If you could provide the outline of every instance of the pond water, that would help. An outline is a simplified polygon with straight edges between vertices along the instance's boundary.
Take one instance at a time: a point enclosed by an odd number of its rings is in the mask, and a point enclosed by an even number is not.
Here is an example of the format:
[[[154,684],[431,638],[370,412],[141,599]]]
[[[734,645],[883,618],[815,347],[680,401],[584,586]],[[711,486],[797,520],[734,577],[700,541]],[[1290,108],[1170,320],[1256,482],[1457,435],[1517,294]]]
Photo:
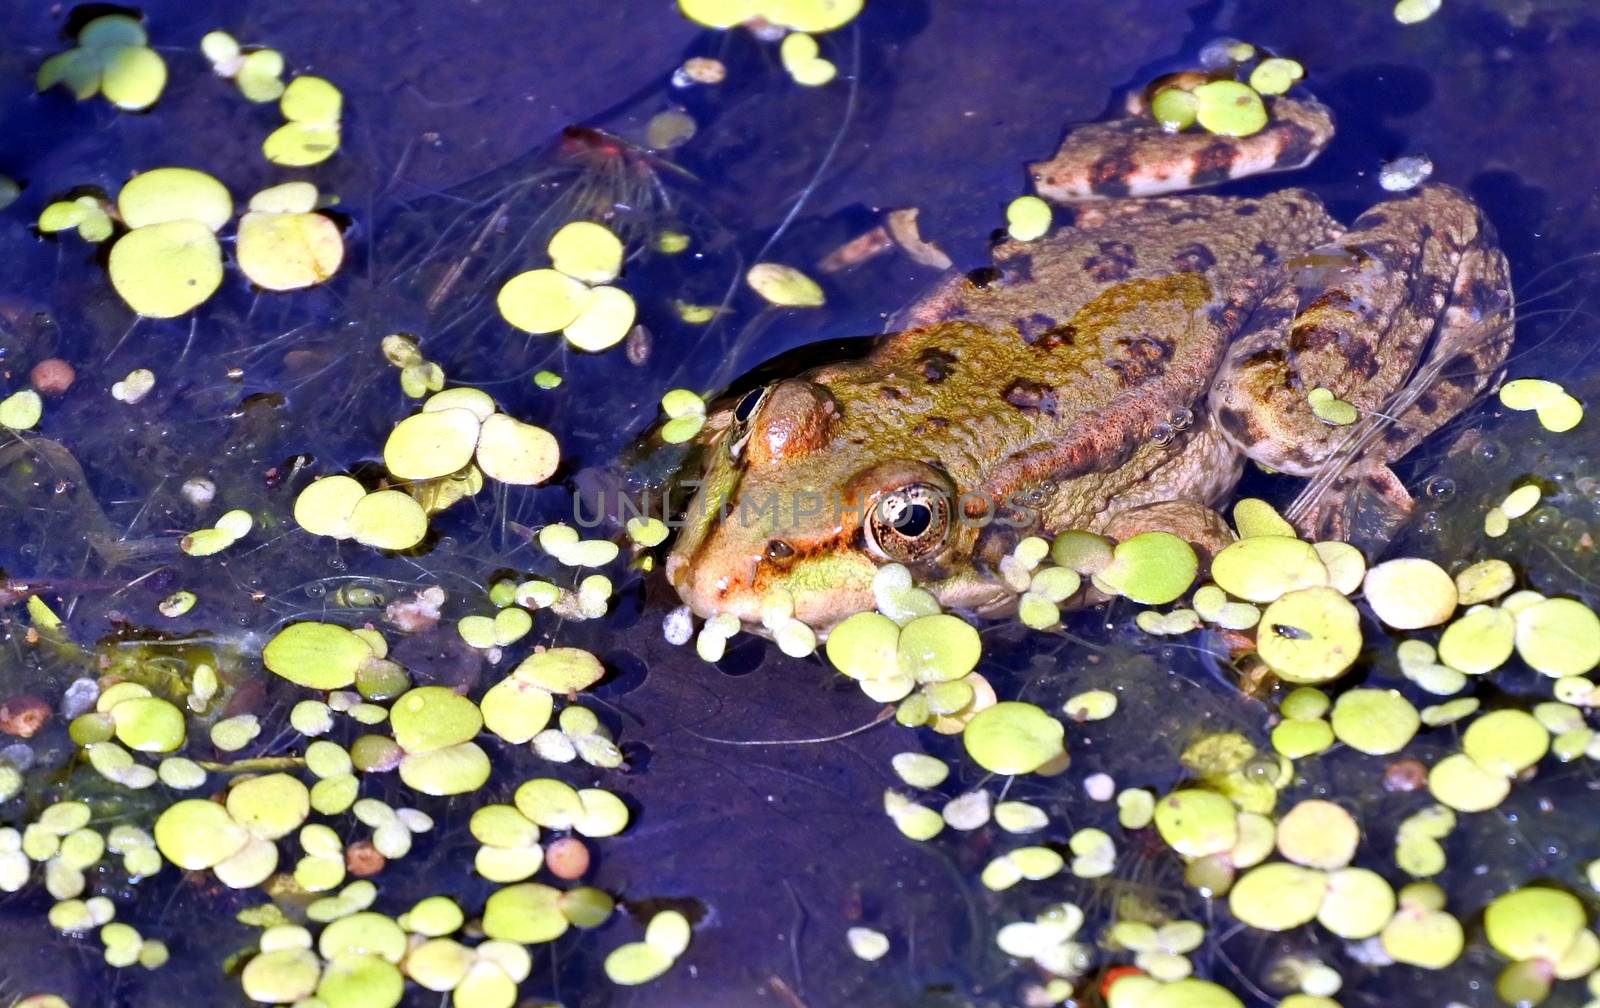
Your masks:
[[[456,899],[472,946],[495,883],[474,872],[473,811],[543,777],[619,795],[630,814],[625,831],[589,840],[582,882],[539,872],[538,883],[603,890],[619,903],[599,925],[534,942],[516,1004],[811,1008],[1105,1003],[1101,982],[1135,955],[1094,939],[1114,920],[1200,922],[1191,970],[1249,1005],[1275,1005],[1305,984],[1347,1008],[1493,1005],[1506,956],[1485,941],[1484,907],[1518,886],[1558,886],[1593,914],[1597,774],[1589,755],[1545,756],[1484,811],[1459,812],[1434,880],[1464,928],[1465,949],[1440,970],[1388,962],[1376,941],[1339,938],[1317,923],[1276,932],[1248,926],[1185,882],[1185,862],[1148,824],[1126,829],[1100,786],[1164,795],[1202,775],[1184,751],[1223,732],[1256,749],[1237,769],[1250,788],[1278,775],[1269,737],[1288,687],[1249,679],[1248,643],[1213,628],[1162,638],[1134,627],[1142,606],[1123,598],[1068,614],[1049,631],[979,620],[983,674],[1000,699],[1033,703],[1069,722],[1065,774],[996,776],[969,758],[959,736],[902,727],[818,654],[800,659],[745,633],[714,663],[664,639],[662,621],[680,602],[658,569],[641,571],[615,513],[581,534],[622,543],[604,616],[583,619],[573,599],[533,612],[531,633],[490,652],[462,640],[459,619],[493,614],[492,587],[544,578],[571,594],[593,570],[561,564],[535,541],[542,526],[593,519],[597,503],[664,478],[683,456],[646,439],[673,387],[713,396],[764,363],[796,349],[812,364],[869,335],[943,275],[894,245],[837,271],[819,264],[901,207],[961,271],[986,265],[1010,201],[1030,190],[1024,164],[1050,155],[1069,125],[1121,114],[1123,95],[1196,62],[1207,43],[1230,36],[1298,61],[1339,126],[1329,149],[1307,169],[1227,184],[1226,196],[1304,186],[1346,223],[1383,198],[1381,166],[1414,154],[1483,207],[1509,260],[1520,316],[1506,375],[1554,380],[1585,404],[1600,396],[1590,304],[1600,223],[1600,11],[1582,0],[1449,0],[1426,22],[1406,26],[1379,0],[1318,3],[878,0],[818,41],[838,76],[817,87],[796,83],[770,34],[696,25],[673,4],[151,3],[135,10],[0,1],[11,43],[0,51],[0,171],[23,186],[0,216],[0,394],[23,389],[36,363],[57,357],[76,371],[70,389],[44,397],[42,420],[0,440],[1,759],[22,781],[0,804],[0,825],[21,828],[58,801],[87,802],[92,831],[153,824],[177,800],[221,796],[245,774],[277,770],[312,784],[290,711],[315,694],[263,669],[263,647],[295,622],[377,627],[412,686],[443,685],[476,699],[540,645],[589,650],[605,675],[577,696],[615,741],[620,766],[557,761],[484,733],[488,783],[461,797],[423,795],[390,772],[361,774],[360,796],[426,812],[433,825],[375,874],[374,912],[398,916],[429,895]],[[1368,558],[1429,557],[1453,573],[1480,559],[1508,560],[1519,588],[1593,604],[1600,484],[1593,419],[1556,434],[1490,395],[1427,440],[1398,470],[1418,507]],[[119,853],[89,860],[81,888],[170,954],[159,967],[110,965],[100,930],[52,927],[44,854],[0,901],[0,1004],[49,993],[74,1006],[236,1005],[267,905],[299,924],[313,896],[282,880],[233,889],[206,867],[130,874]],[[113,198],[133,174],[174,164],[219,178],[236,201],[292,178],[313,182],[343,235],[343,265],[327,282],[280,294],[258,289],[230,261],[216,295],[176,319],[139,318],[109,283],[105,246],[34,227],[51,202],[86,194]],[[556,436],[561,467],[537,486],[496,481],[431,518],[422,544],[396,553],[303,531],[295,497],[315,478],[344,472],[377,489],[390,429],[417,409],[380,343],[405,332],[450,385],[483,389],[499,410]],[[547,265],[546,240],[566,222],[598,216],[623,240],[639,328],[599,354],[507,325],[495,294],[514,273]],[[1267,812],[1323,797],[1346,809],[1362,833],[1356,861],[1398,890],[1415,877],[1395,861],[1396,830],[1434,799],[1397,781],[1458,753],[1473,715],[1423,730],[1396,757],[1367,755],[1344,743],[1293,761]],[[84,699],[122,679],[189,708],[183,754],[206,772],[195,791],[109,781],[68,730]],[[211,72],[199,39],[213,29],[284,54],[284,78],[323,76],[344,94],[338,153],[305,169],[270,164],[259,145],[284,117]],[[39,66],[98,14],[137,15],[169,75],[155,106],[137,114],[32,85]],[[976,789],[1044,811],[1044,830],[1016,836],[990,823],[916,842],[883,813],[886,788],[938,807]],[[1088,960],[1067,985],[997,946],[999,929],[1066,901],[1083,909]],[[1329,691],[1399,689],[1410,709],[1446,702],[1401,673],[1397,644],[1439,635],[1390,630],[1361,603],[1362,657]],[[606,958],[666,911],[692,924],[689,946],[657,980],[625,986],[607,975]],[[1454,690],[1490,711],[1550,703],[1553,681],[1516,658]],[[743,279],[755,262],[791,264],[821,283],[821,308],[768,305]],[[996,892],[979,880],[991,860],[1026,844],[1067,853],[1068,869]],[[212,556],[188,556],[180,541],[236,509],[254,519],[249,534]],[[1109,875],[1075,877],[1068,839],[1092,827],[1116,844]],[[905,751],[937,756],[951,773],[930,792],[906,787],[890,764]],[[1524,482],[1542,487],[1538,506],[1489,539],[1483,516]],[[1116,693],[1112,717],[1075,724],[1061,704],[1091,689]],[[1299,484],[1252,469],[1238,490],[1286,507]],[[371,986],[321,992],[330,1008],[395,1004]],[[372,840],[373,822],[316,812],[346,846]],[[238,748],[216,745],[211,726],[246,715],[261,729]],[[328,738],[343,745],[390,729],[336,713]],[[398,623],[390,606],[442,588],[442,611]],[[1588,968],[1555,983],[1548,1004],[1586,1004]],[[888,954],[868,962],[846,940],[852,927],[886,935]],[[136,368],[153,372],[154,388],[133,403],[112,395]],[[291,832],[277,842],[280,873],[294,872],[304,842]],[[719,62],[720,84],[681,79],[689,58]],[[438,1004],[449,996],[407,983],[403,1004]],[[200,667],[219,682],[210,699],[193,697]],[[1197,992],[1159,1005],[1228,1005]],[[657,250],[663,233],[687,238],[681,255]],[[161,611],[180,590],[197,598],[186,612]]]

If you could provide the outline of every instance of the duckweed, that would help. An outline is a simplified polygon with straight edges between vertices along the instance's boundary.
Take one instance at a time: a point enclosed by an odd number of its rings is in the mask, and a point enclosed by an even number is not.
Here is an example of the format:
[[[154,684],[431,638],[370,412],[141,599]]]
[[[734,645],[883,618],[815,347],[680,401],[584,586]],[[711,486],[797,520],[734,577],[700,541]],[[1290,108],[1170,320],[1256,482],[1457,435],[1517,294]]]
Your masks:
[[[1514,961],[1542,960],[1553,965],[1561,961],[1586,927],[1586,914],[1577,898],[1562,890],[1541,886],[1530,886],[1504,894],[1492,901],[1484,912],[1484,927],[1488,941],[1499,953]]]
[[[1303,866],[1328,870],[1343,868],[1353,859],[1360,836],[1359,828],[1351,814],[1336,804],[1322,799],[1308,799],[1297,804],[1284,815],[1277,827],[1277,848],[1287,859]]]
[[[1235,883],[1229,893],[1229,909],[1237,919],[1250,926],[1265,931],[1284,931],[1306,924],[1316,918],[1328,893],[1328,878],[1323,872],[1293,864],[1275,862],[1250,868]]]
[[[1355,590],[1362,586],[1362,580],[1366,575],[1366,559],[1358,549],[1346,542],[1315,542],[1312,547],[1328,573],[1328,583],[1342,595],[1354,594]]]
[[[1214,792],[1198,789],[1181,789],[1163,797],[1154,805],[1154,823],[1162,839],[1177,853],[1188,858],[1202,858],[1232,849],[1239,838],[1237,809],[1230,800]]]
[[[771,304],[781,307],[819,307],[825,303],[825,297],[820,286],[812,279],[793,267],[776,263],[764,262],[755,264],[746,272],[745,280],[748,285]]]
[[[1288,682],[1301,684],[1327,682],[1339,677],[1355,662],[1362,644],[1358,610],[1334,588],[1314,587],[1291,591],[1274,600],[1261,614],[1257,636],[1257,651],[1263,661],[1281,678]],[[1239,541],[1239,545],[1267,540],[1271,536]]]
[[[1364,868],[1344,868],[1329,873],[1326,879],[1326,895],[1317,915],[1318,922],[1332,933],[1347,940],[1363,940],[1378,935],[1393,917],[1396,907],[1396,897],[1390,885],[1376,873]]]
[[[1542,759],[1549,747],[1550,734],[1532,715],[1513,709],[1503,709],[1484,714],[1473,721],[1462,736],[1463,753],[1482,769],[1508,777],[1516,776]]]
[[[1342,694],[1334,704],[1330,718],[1332,730],[1341,742],[1369,755],[1388,755],[1401,751],[1411,740],[1420,726],[1420,717],[1414,706],[1396,691],[1370,688],[1357,688]]]
[[[785,36],[780,46],[780,60],[795,82],[804,86],[819,86],[827,83],[835,77],[837,69],[832,62],[820,56],[818,44],[814,38],[804,33],[794,32]]]
[[[711,28],[723,29],[758,19],[795,31],[817,33],[831,31],[846,24],[860,13],[865,0],[679,0],[679,9],[686,18]]]
[[[1397,629],[1417,629],[1442,624],[1454,613],[1458,598],[1455,581],[1435,563],[1420,558],[1403,558],[1386,562],[1370,569],[1362,583],[1366,599],[1380,619],[1386,624]]]
[[[1314,416],[1321,421],[1332,426],[1348,426],[1355,423],[1360,417],[1359,411],[1350,403],[1337,398],[1329,389],[1318,387],[1307,393],[1307,401]]]
[[[1393,15],[1396,21],[1402,24],[1415,24],[1424,21],[1433,16],[1440,8],[1443,0],[1397,0],[1393,8]]]
[[[424,794],[439,796],[469,793],[482,787],[490,775],[491,766],[487,756],[482,749],[472,742],[463,742],[419,753],[408,753],[399,761],[398,768],[401,779],[409,787]]]
[[[1138,534],[1113,547],[1111,562],[1092,576],[1094,583],[1109,594],[1121,595],[1144,605],[1165,605],[1182,596],[1192,584],[1198,569],[1198,559],[1192,547],[1179,537],[1165,531],[1151,531]]]
[[[1052,223],[1052,210],[1045,201],[1036,196],[1022,196],[1011,201],[1006,208],[1007,228],[1009,234],[1015,241],[1028,242],[1041,237],[1047,233]]]
[[[1235,597],[1257,603],[1270,603],[1290,592],[1308,588],[1326,586],[1329,582],[1327,570],[1313,545],[1287,535],[1258,534],[1243,538],[1219,551],[1212,562],[1211,576],[1217,585]]]
[[[155,51],[148,47],[146,33],[137,20],[122,14],[110,14],[92,19],[79,31],[77,47],[51,57],[42,64],[36,76],[36,89],[42,92],[58,85],[66,85],[78,100],[84,100],[99,92],[114,105],[125,110],[140,111],[153,105],[164,89],[167,78],[166,64]]]
[[[342,236],[335,222],[322,214],[307,212],[267,212],[253,209],[240,219],[236,241],[236,257],[241,270],[256,286],[273,291],[295,290],[324,282],[336,273],[343,261],[344,247]]]
[[[1465,812],[1485,811],[1498,805],[1509,794],[1510,784],[1507,778],[1484,769],[1463,752],[1446,757],[1434,766],[1429,774],[1428,783],[1431,794],[1440,802],[1453,809]]]
[[[108,263],[110,280],[116,291],[135,313],[154,318],[169,318],[187,313],[209,298],[220,285],[223,274],[221,248],[211,230],[198,220],[184,219],[148,225],[130,231],[113,244]]]
[[[1198,85],[1193,91],[1196,101],[1195,117],[1201,127],[1214,134],[1241,137],[1259,132],[1267,123],[1267,112],[1259,94],[1250,87],[1234,81],[1220,80]]]
[[[1450,624],[1441,636],[1438,649],[1439,658],[1449,667],[1470,675],[1483,675],[1497,669],[1507,661],[1513,652],[1515,640],[1515,619],[1502,608],[1483,607],[1471,610]]]
[[[1583,405],[1563,389],[1558,383],[1536,379],[1518,379],[1505,383],[1500,390],[1500,401],[1508,408],[1516,410],[1533,410],[1542,426],[1553,432],[1560,433],[1571,429],[1581,422],[1583,415]]]
[[[622,244],[610,230],[602,225],[586,221],[574,221],[563,226],[551,237],[546,250],[553,268],[577,280],[590,284],[606,284],[620,275],[624,251]]]
[[[1252,70],[1248,84],[1261,95],[1276,95],[1285,93],[1296,82],[1304,77],[1304,67],[1296,61],[1279,57],[1270,57],[1263,60]]]
[[[1111,717],[1117,709],[1118,703],[1116,694],[1105,690],[1090,690],[1069,698],[1063,705],[1064,712],[1075,721],[1098,721]]]
[[[346,628],[333,624],[314,622],[292,623],[276,634],[262,649],[262,662],[268,670],[298,685],[315,689],[339,689],[353,684],[358,668],[375,657],[367,642]]]
[[[941,760],[923,753],[903,752],[895,755],[891,761],[895,774],[909,786],[926,789],[937,787],[945,780],[949,773],[949,766]]]
[[[991,772],[1005,774],[1021,774],[1032,773],[1059,757],[1063,751],[1065,729],[1060,722],[1035,705],[1006,700],[978,712],[968,723],[962,734],[965,748],[974,761]]]
[[[262,149],[264,156],[273,163],[290,167],[304,167],[321,163],[338,150],[340,143],[340,119],[342,108],[342,96],[336,87],[322,77],[300,76],[291,81],[284,89],[279,100],[280,111],[287,121],[264,139]]]
[[[542,334],[557,332],[574,322],[590,299],[592,293],[583,283],[554,269],[535,269],[513,276],[501,289],[498,296],[498,305],[501,315],[512,325],[529,333]]]
[[[1161,88],[1153,97],[1150,106],[1151,115],[1165,129],[1172,132],[1178,132],[1187,129],[1195,123],[1198,101],[1192,92],[1178,87]]]
[[[250,840],[250,834],[237,823],[222,805],[202,799],[185,799],[171,805],[155,820],[154,835],[156,845],[166,859],[181,868],[192,871],[208,869],[238,853]]]
[[[1535,670],[1553,678],[1584,676],[1600,664],[1600,620],[1590,608],[1578,601],[1564,598],[1551,598],[1537,601],[1515,611],[1515,648],[1520,658]]]
[[[412,496],[397,490],[383,490],[366,494],[357,500],[347,516],[345,529],[356,541],[375,548],[400,551],[410,549],[422,542],[428,531],[427,514]]]

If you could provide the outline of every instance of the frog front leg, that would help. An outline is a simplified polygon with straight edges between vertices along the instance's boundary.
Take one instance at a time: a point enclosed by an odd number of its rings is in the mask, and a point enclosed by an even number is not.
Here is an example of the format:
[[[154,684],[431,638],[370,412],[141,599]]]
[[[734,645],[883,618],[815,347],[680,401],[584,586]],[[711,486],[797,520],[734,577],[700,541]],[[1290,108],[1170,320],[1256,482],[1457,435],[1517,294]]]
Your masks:
[[[1369,210],[1339,239],[1286,264],[1266,286],[1266,293],[1233,341],[1208,399],[1219,430],[1238,450],[1266,468],[1314,480],[1286,514],[1303,533],[1319,538],[1349,538],[1358,503],[1367,509],[1362,520],[1378,538],[1385,537],[1409,511],[1412,499],[1388,466],[1468,406],[1484,390],[1510,347],[1513,311],[1507,264],[1480,209],[1461,193],[1446,186],[1429,186]]]

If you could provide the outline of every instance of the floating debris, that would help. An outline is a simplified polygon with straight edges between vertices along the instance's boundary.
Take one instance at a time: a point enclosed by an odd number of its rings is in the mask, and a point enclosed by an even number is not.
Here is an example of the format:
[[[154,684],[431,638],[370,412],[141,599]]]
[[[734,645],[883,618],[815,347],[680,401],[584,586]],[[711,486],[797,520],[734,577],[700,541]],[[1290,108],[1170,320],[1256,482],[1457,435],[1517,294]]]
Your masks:
[[[1415,24],[1426,20],[1433,16],[1441,7],[1442,0],[1398,0],[1393,9],[1393,14],[1396,21],[1402,24]]]
[[[1379,184],[1386,192],[1405,192],[1415,188],[1424,182],[1432,175],[1434,168],[1432,160],[1425,155],[1413,155],[1399,158],[1385,163],[1379,169]]]
[[[780,61],[796,83],[810,87],[822,86],[835,78],[838,69],[832,62],[819,55],[819,45],[812,36],[801,32],[792,32],[783,38],[780,48]]]
[[[153,105],[164,89],[167,79],[166,64],[148,44],[146,32],[138,21],[125,15],[111,14],[92,19],[79,31],[77,47],[51,57],[42,64],[36,77],[36,90],[43,92],[58,85],[66,85],[81,102],[101,92],[114,106],[131,111],[142,111]]]
[[[748,285],[770,303],[782,307],[819,307],[825,303],[825,297],[819,285],[794,267],[776,263],[764,262],[750,266],[745,278]]]

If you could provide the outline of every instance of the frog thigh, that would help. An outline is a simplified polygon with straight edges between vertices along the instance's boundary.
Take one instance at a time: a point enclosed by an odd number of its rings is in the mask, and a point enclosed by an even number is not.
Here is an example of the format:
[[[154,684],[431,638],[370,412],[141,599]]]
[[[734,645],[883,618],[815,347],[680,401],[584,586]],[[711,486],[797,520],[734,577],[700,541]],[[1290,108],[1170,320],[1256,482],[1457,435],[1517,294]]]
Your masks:
[[[1281,277],[1233,343],[1210,395],[1209,408],[1220,428],[1241,452],[1269,469],[1317,479],[1296,504],[1296,526],[1315,535],[1348,527],[1349,496],[1359,490],[1403,516],[1410,498],[1387,467],[1468,406],[1486,386],[1510,347],[1512,304],[1506,264],[1480,211],[1457,190],[1431,185],[1369,211],[1336,243],[1311,252],[1296,278]],[[1308,394],[1319,387],[1355,408],[1357,420],[1344,426],[1322,421],[1313,413]]]

